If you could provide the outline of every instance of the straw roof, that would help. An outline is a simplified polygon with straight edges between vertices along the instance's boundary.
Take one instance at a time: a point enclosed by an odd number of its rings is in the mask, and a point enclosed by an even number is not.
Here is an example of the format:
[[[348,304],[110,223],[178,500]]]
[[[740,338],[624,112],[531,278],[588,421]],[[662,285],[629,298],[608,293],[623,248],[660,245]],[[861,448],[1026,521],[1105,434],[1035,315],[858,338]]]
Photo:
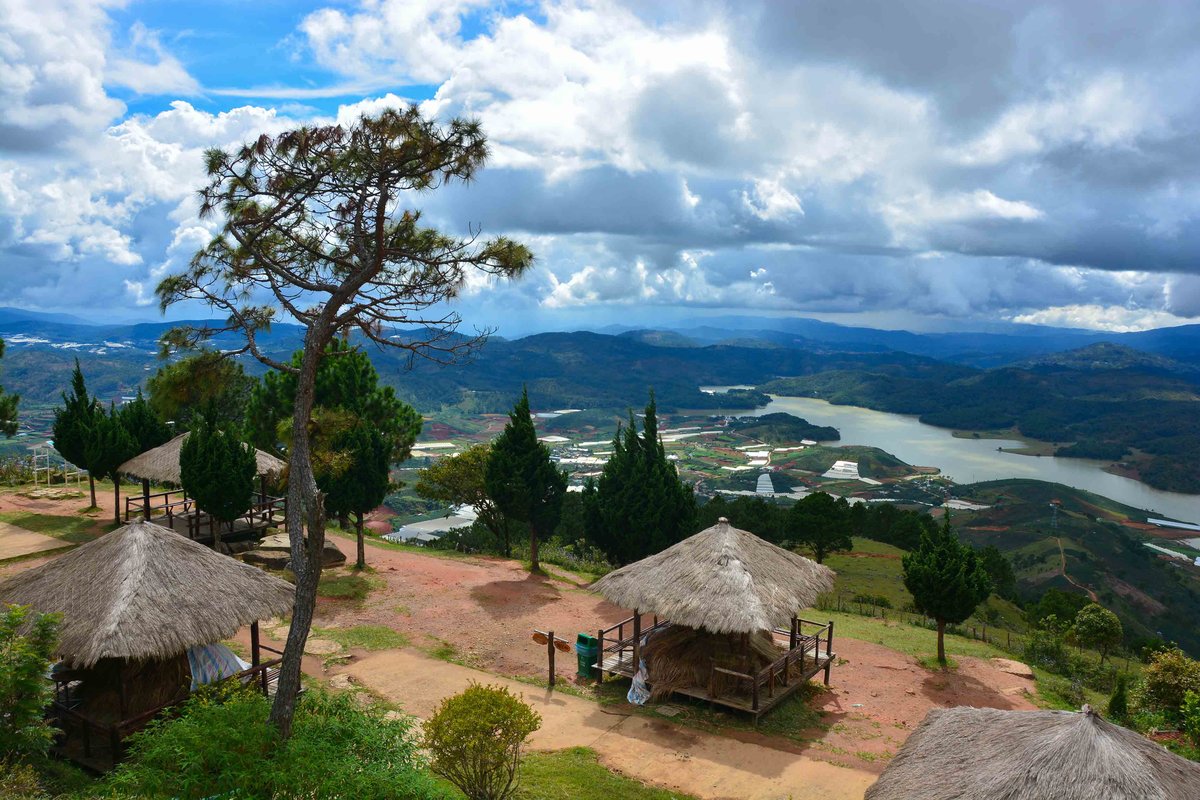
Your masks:
[[[609,573],[591,587],[615,604],[659,616],[678,624],[719,633],[749,633],[785,626],[799,609],[813,605],[818,595],[832,589],[835,574],[831,569],[769,543],[751,533],[732,527],[724,517],[717,524],[652,556]]]
[[[186,432],[173,438],[169,442],[140,454],[120,465],[118,472],[159,483],[181,484],[180,469],[180,453],[184,442],[189,434]],[[273,476],[281,474],[287,465],[284,461],[269,453],[255,449],[257,475]]]
[[[963,707],[933,710],[909,738],[875,785],[866,792],[866,800],[948,800],[962,798],[983,800],[1193,800],[1200,797],[1200,765],[1182,758],[1134,732],[1107,722],[1085,706],[1082,712],[1044,711],[1007,711]]]
[[[0,602],[28,605],[40,612],[60,612],[63,616],[58,654],[72,666],[87,668],[103,658],[160,659],[178,655],[191,646],[207,644],[229,637],[244,625],[290,612],[294,588],[286,582],[153,523],[138,520],[79,547],[43,565],[13,575],[0,584]]]

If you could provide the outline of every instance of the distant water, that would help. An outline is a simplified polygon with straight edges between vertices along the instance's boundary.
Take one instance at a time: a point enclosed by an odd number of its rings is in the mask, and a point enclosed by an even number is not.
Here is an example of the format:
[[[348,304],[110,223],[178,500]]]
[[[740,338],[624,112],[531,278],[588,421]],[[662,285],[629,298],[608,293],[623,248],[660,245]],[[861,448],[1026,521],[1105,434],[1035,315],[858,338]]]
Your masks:
[[[1185,521],[1200,521],[1200,496],[1158,490],[1134,480],[1104,472],[1102,468],[1110,462],[1076,459],[1025,456],[997,451],[998,447],[1013,448],[1022,446],[1022,442],[1010,440],[955,438],[950,430],[923,424],[916,417],[828,403],[822,399],[774,396],[768,406],[752,411],[741,409],[720,409],[695,412],[744,416],[758,416],[770,413],[785,412],[805,419],[815,425],[836,427],[842,435],[838,444],[874,446],[892,454],[911,465],[937,467],[945,475],[960,483],[1016,478],[1026,478],[1058,483],[1090,491],[1128,505]],[[725,392],[728,387],[701,387],[707,391]]]

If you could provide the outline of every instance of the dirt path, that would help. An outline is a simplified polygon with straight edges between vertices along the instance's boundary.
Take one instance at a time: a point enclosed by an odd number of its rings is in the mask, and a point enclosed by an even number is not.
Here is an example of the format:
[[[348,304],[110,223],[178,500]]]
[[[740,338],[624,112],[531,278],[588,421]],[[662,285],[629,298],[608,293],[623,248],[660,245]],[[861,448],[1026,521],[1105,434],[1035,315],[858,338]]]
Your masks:
[[[70,546],[69,543],[4,522],[0,522],[0,561],[8,559],[61,548]]]
[[[1093,603],[1099,603],[1098,595],[1091,589],[1079,583],[1068,574],[1065,557],[1065,551],[1060,537],[1054,537],[1060,551],[1060,573],[1069,583],[1087,594],[1087,595]]]
[[[336,672],[349,674],[354,681],[395,702],[419,717],[428,717],[442,698],[460,692],[472,681],[503,684],[522,695],[543,717],[542,728],[531,737],[531,747],[547,751],[583,745],[595,749],[605,766],[644,782],[706,798],[744,798],[748,800],[771,800],[795,797],[818,797],[830,800],[859,800],[877,776],[870,772],[837,766],[807,756],[791,747],[776,748],[686,728],[643,716],[624,713],[581,698],[537,688],[461,666],[437,661],[410,651],[391,651],[371,655]]]

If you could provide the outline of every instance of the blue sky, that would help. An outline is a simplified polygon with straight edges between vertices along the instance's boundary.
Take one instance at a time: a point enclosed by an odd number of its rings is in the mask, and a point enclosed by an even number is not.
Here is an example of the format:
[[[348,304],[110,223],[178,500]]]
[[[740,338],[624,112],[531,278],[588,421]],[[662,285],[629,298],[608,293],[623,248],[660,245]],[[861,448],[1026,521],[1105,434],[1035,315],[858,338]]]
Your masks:
[[[1196,322],[1200,307],[1200,7],[1176,2],[943,3],[924,0],[831,3],[719,2],[624,3],[614,0],[490,4],[479,0],[374,0],[334,2],[93,2],[89,0],[5,0],[0,22],[0,99],[6,109],[0,132],[0,304],[113,319],[154,319],[153,288],[212,235],[194,213],[201,151],[303,123],[345,122],[388,104],[418,103],[432,116],[469,115],[482,119],[495,155],[475,185],[421,198],[426,218],[453,232],[472,225],[527,241],[539,259],[535,272],[515,285],[472,281],[461,299],[463,317],[513,334],[539,328],[690,322],[714,314],[817,316],[847,322],[917,328],[977,328],[1015,322],[1123,330]]]

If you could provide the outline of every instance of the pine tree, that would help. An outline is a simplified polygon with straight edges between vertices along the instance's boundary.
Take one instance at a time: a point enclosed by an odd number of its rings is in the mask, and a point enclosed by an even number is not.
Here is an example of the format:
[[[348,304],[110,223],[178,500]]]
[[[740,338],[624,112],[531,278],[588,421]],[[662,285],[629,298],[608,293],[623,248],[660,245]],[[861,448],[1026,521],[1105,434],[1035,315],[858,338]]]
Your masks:
[[[253,484],[257,466],[254,450],[230,431],[218,429],[215,419],[204,419],[195,424],[181,448],[180,459],[181,482],[186,493],[194,499],[198,508],[211,516],[218,522],[232,526],[233,521],[248,511],[252,504]],[[220,525],[213,525],[213,549],[221,549]]]
[[[902,560],[904,583],[913,597],[916,608],[937,623],[939,663],[945,664],[944,634],[946,623],[956,624],[965,621],[990,594],[992,583],[980,558],[972,548],[960,542],[950,526],[950,517],[948,511],[940,528],[922,533],[920,544],[916,550],[904,556]]]
[[[655,399],[652,391],[643,421],[642,434],[638,436],[635,418],[630,414],[629,423],[617,432],[613,444],[613,452],[599,480],[584,486],[585,524],[588,538],[616,563],[629,563],[658,552],[694,533],[697,516],[695,499],[691,488],[682,483],[659,438]]]
[[[357,569],[365,569],[364,514],[377,507],[384,501],[391,487],[390,470],[392,450],[391,443],[380,431],[366,424],[358,424],[336,440],[333,445],[340,451],[351,454],[349,460],[340,471],[334,472],[319,482],[324,493],[327,512],[336,515],[354,515],[357,535]]]
[[[817,563],[823,563],[824,558],[831,553],[851,550],[853,546],[849,505],[844,498],[835,498],[826,492],[815,492],[795,503],[786,514],[787,540],[806,546],[811,550]]]
[[[18,425],[17,420],[17,406],[20,399],[18,395],[6,394],[2,386],[0,388],[0,434],[10,438],[17,432]],[[3,358],[5,347],[4,341],[0,338],[0,359]]]
[[[76,359],[71,384],[71,394],[62,393],[63,405],[54,410],[53,443],[58,453],[68,462],[86,470],[86,447],[88,431],[98,410],[96,400],[88,394],[85,382],[78,359]],[[89,483],[91,502],[90,508],[96,508],[95,476],[89,471]]]
[[[155,413],[139,388],[135,399],[124,404],[119,413],[122,424],[132,437],[137,447],[137,453],[142,453],[166,443],[171,437],[171,430]]]
[[[559,522],[568,477],[555,466],[545,445],[538,441],[530,410],[527,391],[523,391],[522,396],[510,414],[510,420],[503,432],[493,443],[488,462],[485,480],[488,492],[498,509],[508,518],[527,523],[530,531],[531,571],[539,571],[538,548],[540,538],[552,533]]]

